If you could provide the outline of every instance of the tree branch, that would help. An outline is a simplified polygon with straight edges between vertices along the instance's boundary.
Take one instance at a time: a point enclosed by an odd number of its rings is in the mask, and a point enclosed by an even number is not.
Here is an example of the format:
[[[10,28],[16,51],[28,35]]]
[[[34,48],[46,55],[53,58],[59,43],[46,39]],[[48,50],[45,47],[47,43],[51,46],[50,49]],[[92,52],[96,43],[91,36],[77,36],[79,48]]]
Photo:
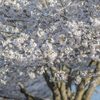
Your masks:
[[[70,68],[70,70],[68,78],[68,83],[66,85],[67,91],[67,95],[70,100],[71,94],[71,85],[73,78],[72,76],[71,78],[73,71],[74,70]]]
[[[83,78],[81,82],[77,87],[77,92],[76,93],[75,100],[82,100],[83,95],[85,91],[85,88],[88,83],[88,80],[89,82],[92,77],[93,73],[90,73],[89,77],[87,78]],[[96,62],[92,60],[89,64],[89,67],[91,67],[91,65],[96,64]]]
[[[57,83],[58,85],[59,91],[61,96],[61,100],[67,100],[66,87],[66,86],[65,82],[59,82]],[[67,66],[63,65],[61,70],[64,71],[65,71],[66,67]]]
[[[24,88],[23,84],[20,82],[18,82],[18,84],[20,87],[20,89],[21,93],[22,93],[26,96],[27,100],[47,100],[45,99],[44,99],[37,97],[33,95],[30,95]]]
[[[51,90],[53,93],[53,86],[52,88],[53,84],[51,81],[50,83],[50,77],[47,72],[46,70],[44,74],[43,72],[43,75],[48,86]]]
[[[96,78],[92,77],[92,82],[95,82],[93,87],[93,84],[90,84],[88,89],[86,91],[83,96],[83,99],[81,100],[90,100],[92,95],[93,95],[94,92],[97,85],[99,85],[100,79],[100,77]],[[95,73],[100,74],[100,61],[97,62],[97,67],[94,72],[95,74],[97,74]]]

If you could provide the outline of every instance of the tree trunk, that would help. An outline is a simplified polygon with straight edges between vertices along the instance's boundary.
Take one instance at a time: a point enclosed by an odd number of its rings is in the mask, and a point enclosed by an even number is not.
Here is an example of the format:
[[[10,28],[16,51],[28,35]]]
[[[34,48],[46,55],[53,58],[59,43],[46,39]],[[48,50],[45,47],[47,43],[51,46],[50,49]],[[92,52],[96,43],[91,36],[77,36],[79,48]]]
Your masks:
[[[54,83],[53,90],[52,89],[53,95],[53,100],[61,100],[61,95],[59,91],[59,88],[57,87],[57,83]]]
[[[54,83],[52,93],[53,91],[53,100],[67,100],[67,96],[66,91],[65,82],[56,82],[58,83]],[[59,83],[59,87],[58,85]]]
[[[48,86],[52,92],[53,94],[53,100],[67,100],[66,88],[65,83],[66,82],[50,82],[49,80],[50,78],[47,72],[46,71],[43,75],[45,79],[45,81],[46,81]]]
[[[83,79],[82,82],[78,85],[76,94],[75,99],[76,100],[82,100],[82,97],[85,90],[85,83]]]

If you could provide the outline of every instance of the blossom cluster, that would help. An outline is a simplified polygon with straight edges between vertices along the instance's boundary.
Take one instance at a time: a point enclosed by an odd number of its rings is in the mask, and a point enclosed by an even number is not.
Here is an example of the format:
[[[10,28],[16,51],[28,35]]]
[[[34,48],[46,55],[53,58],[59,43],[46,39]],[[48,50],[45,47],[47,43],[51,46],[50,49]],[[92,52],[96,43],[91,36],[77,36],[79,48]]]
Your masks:
[[[43,66],[49,68],[55,68],[54,64],[58,64],[61,63],[65,65],[74,69],[77,68],[83,69],[85,65],[87,67],[88,67],[87,63],[91,60],[99,61],[100,59],[100,9],[99,0],[89,0],[88,2],[84,0],[78,1],[80,0],[62,0],[62,2],[59,1],[61,0],[55,0],[55,2],[52,0],[47,1],[47,3],[42,0],[14,0],[16,1],[11,0],[7,1],[8,0],[4,0],[1,2],[0,0],[0,72],[1,76],[0,77],[2,80],[6,80],[9,81],[8,74],[10,73],[10,69],[14,70],[15,69],[16,69],[16,73],[15,73],[10,77],[16,77],[18,73],[19,76],[24,75],[21,73],[28,73],[30,77],[31,76],[35,77],[35,74],[33,74],[34,70],[41,70],[42,65]],[[30,68],[31,66],[32,70],[30,72]],[[23,69],[27,69],[28,70],[23,70]]]
[[[67,77],[68,77],[66,73],[64,73],[66,72],[61,70],[59,71],[56,73],[55,73],[54,77],[49,80],[52,82],[56,82],[61,81],[59,82],[63,81],[67,82]]]

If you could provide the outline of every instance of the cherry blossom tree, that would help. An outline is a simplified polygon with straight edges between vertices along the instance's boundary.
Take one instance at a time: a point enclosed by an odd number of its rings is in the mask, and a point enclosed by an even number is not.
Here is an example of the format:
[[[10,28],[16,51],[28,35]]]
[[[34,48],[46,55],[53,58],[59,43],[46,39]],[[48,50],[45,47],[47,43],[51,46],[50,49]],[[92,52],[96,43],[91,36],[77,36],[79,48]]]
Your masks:
[[[33,81],[37,76],[43,75],[46,82],[53,94],[53,100],[90,100],[95,88],[100,82],[100,24],[100,4],[99,0],[8,0],[10,1],[5,0],[1,0],[0,3],[0,80],[0,84],[4,84],[6,85],[10,82],[14,83],[18,83],[20,87],[20,91],[29,99],[30,98],[36,100],[44,100],[29,94],[24,88],[22,82],[30,77]],[[72,93],[71,84],[75,84],[77,89],[76,93]]]

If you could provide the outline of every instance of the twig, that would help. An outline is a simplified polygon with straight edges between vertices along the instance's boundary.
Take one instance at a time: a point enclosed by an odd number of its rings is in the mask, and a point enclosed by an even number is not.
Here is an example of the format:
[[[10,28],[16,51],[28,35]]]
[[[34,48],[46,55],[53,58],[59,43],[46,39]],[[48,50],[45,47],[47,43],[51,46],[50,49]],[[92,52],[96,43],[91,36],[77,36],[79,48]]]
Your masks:
[[[62,14],[60,14],[60,16],[67,20],[68,20],[68,18]]]

